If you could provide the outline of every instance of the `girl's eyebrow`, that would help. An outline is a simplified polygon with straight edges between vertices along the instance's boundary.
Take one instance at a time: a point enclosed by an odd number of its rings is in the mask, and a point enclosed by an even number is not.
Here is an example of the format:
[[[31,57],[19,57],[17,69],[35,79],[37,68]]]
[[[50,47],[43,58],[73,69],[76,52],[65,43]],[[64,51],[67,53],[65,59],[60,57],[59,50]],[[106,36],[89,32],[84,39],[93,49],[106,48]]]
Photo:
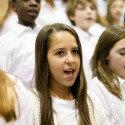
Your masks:
[[[125,48],[119,48],[119,50],[125,50]]]
[[[80,49],[78,47],[74,47],[71,49]]]
[[[54,51],[63,50],[67,49],[65,48],[58,48],[54,49]],[[78,47],[74,47],[71,49],[80,49]]]

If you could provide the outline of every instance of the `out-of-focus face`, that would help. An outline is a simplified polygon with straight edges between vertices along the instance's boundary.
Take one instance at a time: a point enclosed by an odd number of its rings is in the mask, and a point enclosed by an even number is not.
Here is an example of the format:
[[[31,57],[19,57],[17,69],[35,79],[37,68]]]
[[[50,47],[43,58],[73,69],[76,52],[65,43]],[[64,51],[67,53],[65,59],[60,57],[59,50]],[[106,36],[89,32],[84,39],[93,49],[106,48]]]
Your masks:
[[[118,19],[119,21],[124,11],[124,4],[123,0],[114,0],[114,1],[111,5],[109,9],[110,13],[112,18],[117,21]]]
[[[17,13],[19,19],[19,23],[24,25],[33,27],[35,23],[35,19],[36,19],[39,13],[40,9],[40,4],[41,0],[16,0],[16,2],[14,4],[15,9]]]
[[[114,47],[110,50],[109,54],[106,59],[107,59],[109,65],[116,75],[124,79],[125,79],[125,38],[123,39],[122,39],[115,44]]]
[[[84,3],[86,4],[78,4],[76,9],[75,12],[74,16],[70,16],[69,18],[73,21],[74,21],[76,26],[85,31],[88,32],[90,26],[96,22],[97,16],[97,11],[93,4],[88,2]]]
[[[62,88],[70,88],[74,83],[76,79],[79,72],[80,65],[80,61],[79,50],[77,42],[75,38],[70,32],[66,31],[62,31],[58,32],[51,34],[50,39],[50,46],[48,51],[47,56],[50,72],[50,89],[53,88],[54,88],[54,91],[57,88],[62,90]]]

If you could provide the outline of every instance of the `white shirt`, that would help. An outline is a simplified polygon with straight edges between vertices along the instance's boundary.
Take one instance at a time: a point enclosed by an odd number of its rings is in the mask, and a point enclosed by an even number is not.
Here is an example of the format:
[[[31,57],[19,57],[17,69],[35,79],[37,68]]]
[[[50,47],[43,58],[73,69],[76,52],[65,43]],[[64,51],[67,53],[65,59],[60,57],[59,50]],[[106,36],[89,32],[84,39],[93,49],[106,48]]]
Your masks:
[[[78,125],[79,118],[78,113],[78,111],[75,106],[75,100],[66,100],[60,99],[53,97],[52,98],[52,104],[54,111],[54,115],[53,113],[54,119],[54,125]],[[87,101],[89,109],[90,117],[92,124],[93,125],[110,125],[109,121],[108,121],[107,117],[106,117],[100,102],[98,98],[93,92],[89,91],[88,90],[88,94]],[[39,100],[37,96],[37,92],[35,88],[34,90],[35,94],[33,92],[29,91],[29,94],[30,102],[32,106],[33,123],[35,125],[40,125],[40,104]]]
[[[90,61],[94,51],[95,47],[97,43],[97,38],[96,38],[90,34],[84,31],[77,27],[73,27],[79,36],[82,48],[83,62],[83,66],[86,78],[87,81],[90,81],[92,76],[92,72],[90,66]]]
[[[0,42],[0,67],[3,71],[8,72],[10,72],[11,68],[11,58],[10,54],[4,47]]]
[[[67,16],[65,10],[66,12],[66,4],[61,0],[53,0],[53,1],[55,5],[54,7],[50,7],[52,6],[50,5],[44,0],[42,0],[41,3],[41,9],[39,14],[36,20],[36,22],[40,24],[42,26],[48,25],[49,24],[58,23],[62,23],[66,24],[71,25],[71,24]]]
[[[118,98],[109,92],[105,86],[96,78],[93,78],[89,83],[88,89],[93,91],[94,92],[95,92],[100,99],[107,115],[107,116],[109,119],[111,123],[111,125],[125,125],[125,87],[123,90],[123,85],[125,85],[125,80],[120,79],[119,82],[120,80],[121,91],[122,89],[122,94],[124,99],[122,101]]]
[[[20,116],[18,116],[19,114],[19,107],[17,105],[18,103],[16,103],[15,110],[16,108],[16,113],[18,117],[17,120],[13,121],[11,121],[7,123],[4,118],[0,116],[0,125],[32,125],[31,112],[31,108],[29,102],[28,95],[27,91],[20,80],[16,78],[16,77],[9,74],[7,74],[11,80],[12,79],[16,84],[15,83],[15,88],[18,98],[19,102],[20,110]]]
[[[11,69],[11,73],[18,76],[21,80],[27,89],[30,89],[32,85],[31,84],[32,79],[34,71],[35,63],[35,40],[37,35],[41,28],[38,26],[36,26],[33,30],[31,27],[25,26],[18,24],[16,24],[11,31],[1,36],[0,41],[7,49],[10,52],[11,56],[11,64],[12,62]]]
[[[18,18],[16,13],[12,12],[14,13],[8,13],[8,14],[2,26],[1,28],[0,26],[0,36],[6,33],[12,29],[14,25],[18,22]]]
[[[108,0],[96,0],[98,9],[99,15],[102,16],[106,15],[107,11],[107,8]]]
[[[107,27],[105,27],[98,23],[95,24],[94,23],[91,27],[90,25],[89,32],[91,34],[96,38],[97,38],[98,41],[99,38],[106,28]]]

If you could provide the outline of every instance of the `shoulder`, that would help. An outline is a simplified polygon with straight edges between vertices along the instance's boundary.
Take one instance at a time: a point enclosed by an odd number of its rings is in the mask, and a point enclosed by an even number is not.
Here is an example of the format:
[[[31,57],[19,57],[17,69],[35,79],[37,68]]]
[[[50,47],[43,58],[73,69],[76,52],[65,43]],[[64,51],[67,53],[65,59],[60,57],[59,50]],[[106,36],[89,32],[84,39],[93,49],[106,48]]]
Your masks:
[[[36,103],[36,101],[38,105],[40,102],[39,103],[39,98],[38,93],[35,87],[33,89],[28,91],[28,93],[30,100],[32,103]]]
[[[40,103],[38,93],[36,89],[37,88],[33,88],[33,89],[28,91],[29,99],[31,106],[31,108],[32,112],[31,110],[32,116],[32,120],[34,125],[39,125],[40,123],[40,113],[41,115],[40,110]]]
[[[26,104],[28,101],[28,92],[26,88],[24,86],[21,80],[17,77],[11,74],[7,73],[6,74],[10,79],[11,80],[13,81],[15,90],[18,96],[18,98],[21,103],[22,104],[28,105]]]
[[[90,118],[92,122],[93,123],[97,125],[101,125],[104,120],[105,120],[106,116],[103,108],[99,99],[96,95],[96,94],[91,91],[88,90],[87,93],[88,97],[87,98],[88,107],[89,107]]]

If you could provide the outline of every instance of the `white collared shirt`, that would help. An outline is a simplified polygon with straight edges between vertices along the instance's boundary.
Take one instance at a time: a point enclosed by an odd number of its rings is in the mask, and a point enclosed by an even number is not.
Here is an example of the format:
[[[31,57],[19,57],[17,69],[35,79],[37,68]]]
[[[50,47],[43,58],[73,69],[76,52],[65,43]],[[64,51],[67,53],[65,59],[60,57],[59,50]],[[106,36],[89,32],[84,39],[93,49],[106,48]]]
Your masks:
[[[120,99],[109,92],[105,86],[95,77],[96,78],[94,78],[90,81],[88,85],[88,89],[96,93],[96,94],[100,99],[107,115],[107,116],[109,119],[111,123],[111,125],[125,125],[125,88],[124,90],[122,86],[125,84],[125,80],[124,80],[120,78],[119,79],[120,84],[123,98],[123,100],[120,100]]]
[[[26,88],[29,89],[31,88],[31,83],[34,72],[35,62],[35,40],[37,35],[41,28],[42,27],[36,26],[36,27],[32,29],[31,27],[25,26],[18,24],[16,24],[11,31],[7,33],[0,37],[0,42],[2,42],[2,43],[10,53],[11,55],[11,73],[19,77],[23,83]]]

